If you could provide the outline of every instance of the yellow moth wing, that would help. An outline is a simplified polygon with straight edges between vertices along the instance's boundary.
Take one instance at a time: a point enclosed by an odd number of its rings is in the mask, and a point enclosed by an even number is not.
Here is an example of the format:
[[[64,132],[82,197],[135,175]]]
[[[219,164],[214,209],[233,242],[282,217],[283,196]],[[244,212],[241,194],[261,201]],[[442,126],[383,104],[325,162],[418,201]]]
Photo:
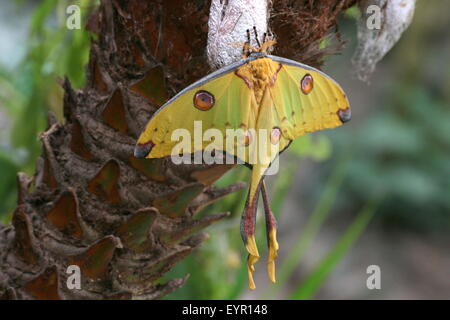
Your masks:
[[[270,89],[271,95],[282,123],[283,133],[286,137],[292,140],[307,133],[339,126],[344,124],[339,115],[339,110],[347,110],[349,107],[349,102],[340,86],[333,80],[321,72],[309,67],[303,67],[285,64],[281,63],[281,66],[277,74],[275,83]],[[302,91],[302,80],[306,77],[312,79],[312,88]]]
[[[190,133],[192,149],[189,151],[192,153],[203,149],[211,143],[200,138],[201,144],[196,144],[194,140],[194,125],[196,121],[200,122],[202,127],[199,132],[201,136],[207,130],[212,128],[220,131],[225,139],[226,129],[237,129],[241,127],[250,127],[254,126],[256,114],[251,111],[251,107],[255,108],[255,102],[252,93],[243,81],[232,72],[228,72],[217,77],[211,80],[205,81],[199,85],[189,88],[163,106],[149,121],[144,131],[138,139],[138,144],[144,144],[150,142],[154,145],[151,151],[147,156],[149,158],[158,158],[167,156],[173,154],[174,148],[179,142],[172,139],[172,135],[176,129],[186,130]],[[214,104],[209,110],[199,110],[194,104],[194,97],[197,93],[202,91],[210,93],[214,99]],[[224,150],[219,144],[216,149]]]

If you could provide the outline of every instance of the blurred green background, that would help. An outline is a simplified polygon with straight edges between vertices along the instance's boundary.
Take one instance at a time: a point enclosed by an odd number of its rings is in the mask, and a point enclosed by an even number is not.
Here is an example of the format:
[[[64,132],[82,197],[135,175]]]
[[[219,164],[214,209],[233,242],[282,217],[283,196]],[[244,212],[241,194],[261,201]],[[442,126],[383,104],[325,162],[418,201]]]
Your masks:
[[[166,298],[171,299],[251,299],[255,298],[314,299],[389,299],[450,298],[450,62],[450,21],[447,16],[450,11],[450,1],[436,2],[418,1],[413,23],[390,53],[382,60],[368,85],[353,78],[350,60],[356,45],[356,22],[351,12],[341,18],[340,30],[348,42],[342,54],[328,59],[324,70],[341,84],[350,100],[353,116],[350,123],[338,129],[317,133],[298,139],[280,159],[281,169],[277,176],[270,177],[269,186],[273,209],[279,222],[279,242],[281,247],[278,262],[278,284],[269,284],[266,275],[264,222],[258,221],[258,243],[263,257],[257,266],[256,291],[250,292],[247,288],[244,251],[239,233],[239,222],[246,191],[232,195],[206,209],[201,213],[232,211],[228,220],[210,228],[211,237],[204,246],[174,268],[165,278],[190,274],[188,284]],[[80,4],[83,22],[96,1],[30,1],[20,0],[0,3],[0,138],[0,221],[8,223],[15,206],[16,196],[15,176],[19,170],[33,175],[36,158],[41,153],[37,137],[46,125],[46,110],[51,109],[61,118],[62,91],[56,80],[67,75],[77,89],[84,86],[84,67],[88,60],[89,36],[84,30],[67,30],[65,23],[67,5]],[[367,267],[373,264],[381,266],[382,290],[367,290]],[[236,168],[221,179],[218,185],[227,185],[238,180],[246,181],[249,173],[246,168]]]

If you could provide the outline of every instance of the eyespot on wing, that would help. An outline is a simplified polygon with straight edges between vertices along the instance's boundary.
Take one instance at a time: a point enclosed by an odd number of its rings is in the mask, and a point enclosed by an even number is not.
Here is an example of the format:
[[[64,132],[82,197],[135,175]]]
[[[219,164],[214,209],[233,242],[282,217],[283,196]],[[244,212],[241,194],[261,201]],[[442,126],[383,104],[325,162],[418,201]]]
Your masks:
[[[305,95],[310,93],[312,90],[314,86],[314,81],[312,76],[309,73],[304,76],[303,77],[300,82],[300,88],[301,90]]]
[[[195,93],[193,100],[194,106],[198,109],[202,111],[206,111],[210,109],[214,106],[215,102],[215,100],[214,95],[213,95],[209,92],[204,90],[200,90]]]

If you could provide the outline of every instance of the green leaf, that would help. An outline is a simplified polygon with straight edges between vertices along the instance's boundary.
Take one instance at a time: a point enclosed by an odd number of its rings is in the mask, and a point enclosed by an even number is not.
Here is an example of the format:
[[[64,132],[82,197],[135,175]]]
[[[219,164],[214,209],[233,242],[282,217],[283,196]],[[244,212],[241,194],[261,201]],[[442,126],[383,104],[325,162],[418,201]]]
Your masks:
[[[290,146],[288,150],[292,153],[298,156],[303,157],[310,157],[318,161],[322,161],[326,159],[330,156],[332,149],[331,143],[326,135],[320,134],[313,135],[306,135],[298,138],[293,141]]]
[[[17,195],[16,188],[16,173],[18,170],[17,164],[4,153],[0,150],[0,171],[2,179],[2,183],[0,183],[0,216],[9,213],[14,206],[16,199]]]
[[[362,232],[363,232],[370,221],[377,207],[377,201],[372,200],[366,207],[359,212],[357,216],[333,248],[321,262],[305,280],[301,285],[290,297],[290,299],[300,300],[312,298],[317,291],[322,285],[331,271],[338,262],[342,260],[342,259],[359,237]]]

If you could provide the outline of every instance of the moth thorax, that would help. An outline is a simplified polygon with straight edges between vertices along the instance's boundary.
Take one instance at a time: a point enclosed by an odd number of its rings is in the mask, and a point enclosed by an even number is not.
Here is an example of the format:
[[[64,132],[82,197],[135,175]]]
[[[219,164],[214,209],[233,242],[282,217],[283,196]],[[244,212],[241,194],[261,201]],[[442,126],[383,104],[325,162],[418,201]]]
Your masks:
[[[250,64],[250,68],[251,80],[253,87],[255,98],[258,104],[261,103],[265,90],[270,81],[270,70],[269,66],[265,60],[266,59],[257,59]]]

